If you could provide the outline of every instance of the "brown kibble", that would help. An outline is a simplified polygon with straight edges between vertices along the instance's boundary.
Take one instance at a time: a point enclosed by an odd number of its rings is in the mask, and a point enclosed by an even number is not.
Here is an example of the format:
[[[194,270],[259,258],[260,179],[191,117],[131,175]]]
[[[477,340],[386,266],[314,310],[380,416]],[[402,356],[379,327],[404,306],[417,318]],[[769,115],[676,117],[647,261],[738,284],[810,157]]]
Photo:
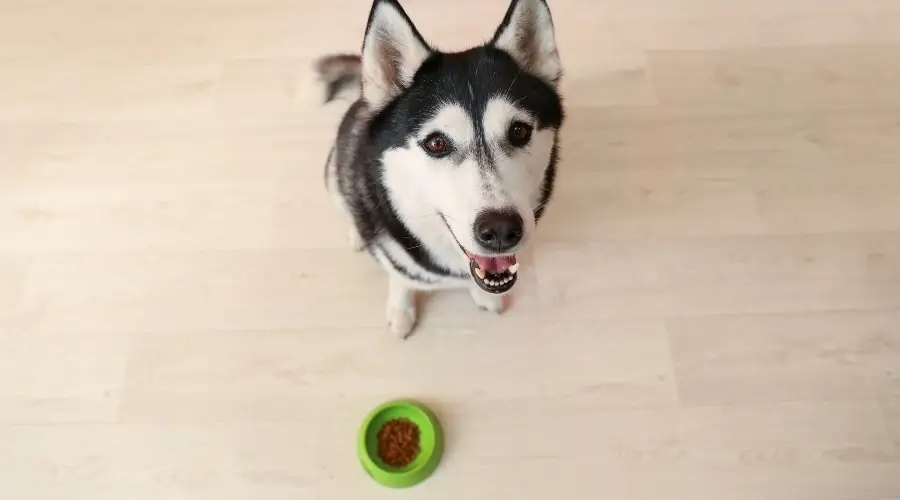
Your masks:
[[[405,467],[414,460],[420,451],[419,440],[419,427],[408,419],[394,419],[385,423],[379,431],[378,436],[378,453],[383,462],[391,467],[400,468]]]

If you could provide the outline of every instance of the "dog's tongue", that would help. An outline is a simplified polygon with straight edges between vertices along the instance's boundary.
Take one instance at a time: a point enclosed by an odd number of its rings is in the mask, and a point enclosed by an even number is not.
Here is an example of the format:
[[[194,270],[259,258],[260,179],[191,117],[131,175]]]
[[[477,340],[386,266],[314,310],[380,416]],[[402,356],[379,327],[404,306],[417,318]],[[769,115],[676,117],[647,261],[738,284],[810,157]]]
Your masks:
[[[477,263],[478,267],[489,273],[496,274],[506,271],[511,266],[516,263],[516,255],[497,257],[488,257],[470,254],[469,257]]]

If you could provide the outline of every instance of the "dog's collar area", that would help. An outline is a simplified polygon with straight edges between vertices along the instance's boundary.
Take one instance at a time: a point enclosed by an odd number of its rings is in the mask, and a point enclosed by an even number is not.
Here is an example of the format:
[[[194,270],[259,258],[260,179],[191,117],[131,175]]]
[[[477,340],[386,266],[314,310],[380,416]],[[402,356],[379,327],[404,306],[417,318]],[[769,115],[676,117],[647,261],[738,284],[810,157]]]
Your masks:
[[[514,264],[504,270],[495,272],[488,272],[481,268],[475,259],[470,259],[470,271],[475,282],[482,290],[494,294],[501,294],[510,291],[517,281],[517,276],[518,264]]]

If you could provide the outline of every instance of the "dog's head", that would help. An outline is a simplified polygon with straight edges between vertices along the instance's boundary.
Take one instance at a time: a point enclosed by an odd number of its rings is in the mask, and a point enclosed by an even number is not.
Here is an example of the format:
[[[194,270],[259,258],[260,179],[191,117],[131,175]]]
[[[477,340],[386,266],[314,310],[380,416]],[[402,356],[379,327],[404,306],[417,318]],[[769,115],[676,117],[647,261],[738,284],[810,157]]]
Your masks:
[[[489,43],[463,52],[444,53],[429,47],[396,0],[375,0],[369,19],[362,54],[363,97],[373,112],[372,140],[384,164],[383,181],[402,218],[434,216],[468,256],[474,280],[487,291],[501,294],[513,286],[517,265],[515,255],[530,238],[552,189],[557,151],[557,134],[564,118],[557,86],[562,73],[550,12],[544,0],[514,0]]]

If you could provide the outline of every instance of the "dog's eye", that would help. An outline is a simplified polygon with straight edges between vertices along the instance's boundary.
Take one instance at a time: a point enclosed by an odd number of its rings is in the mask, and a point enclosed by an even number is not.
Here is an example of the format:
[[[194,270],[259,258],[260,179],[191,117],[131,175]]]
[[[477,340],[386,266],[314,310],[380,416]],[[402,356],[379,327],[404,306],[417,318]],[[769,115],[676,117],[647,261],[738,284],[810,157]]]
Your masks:
[[[433,156],[442,156],[448,153],[450,149],[449,142],[443,134],[437,133],[433,133],[428,136],[422,144],[426,151]]]
[[[511,124],[508,133],[508,141],[514,146],[521,147],[527,144],[530,140],[532,133],[532,127],[525,123],[516,121]]]

